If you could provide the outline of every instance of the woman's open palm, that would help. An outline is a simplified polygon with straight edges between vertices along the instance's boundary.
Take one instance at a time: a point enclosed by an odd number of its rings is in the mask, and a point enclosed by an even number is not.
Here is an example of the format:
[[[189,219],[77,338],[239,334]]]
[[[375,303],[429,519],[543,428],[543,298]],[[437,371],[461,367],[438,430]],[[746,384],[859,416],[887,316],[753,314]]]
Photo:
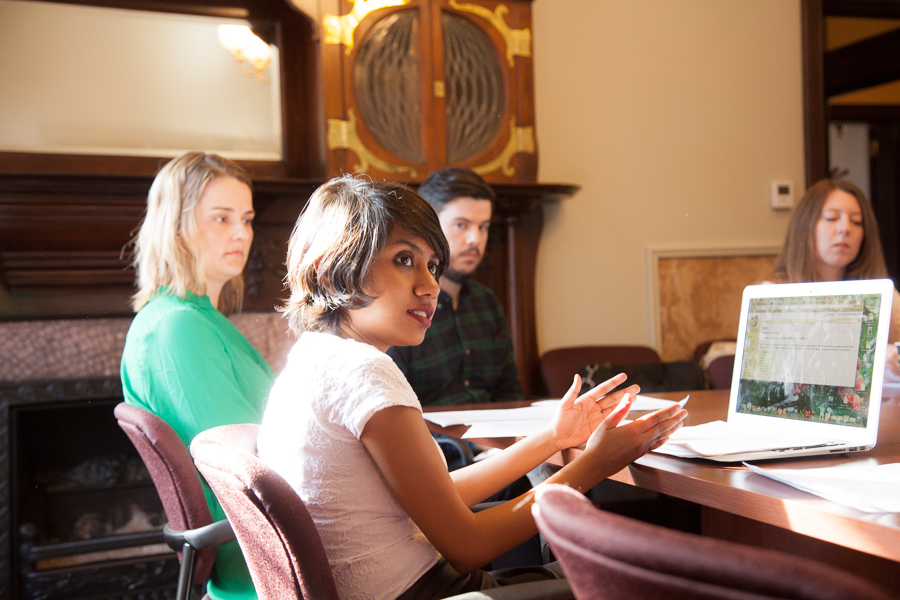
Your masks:
[[[595,468],[608,476],[620,470],[647,452],[659,448],[681,425],[688,412],[676,404],[644,415],[625,425],[617,426],[624,416],[617,407],[614,415],[591,435],[579,459],[586,459],[595,463]]]
[[[595,387],[581,396],[575,396],[581,387],[581,378],[576,375],[572,386],[562,399],[550,425],[550,430],[559,450],[577,446],[584,444],[599,425],[619,404],[628,393],[630,399],[641,390],[636,384],[612,394],[608,392],[626,380],[625,374],[620,374]]]

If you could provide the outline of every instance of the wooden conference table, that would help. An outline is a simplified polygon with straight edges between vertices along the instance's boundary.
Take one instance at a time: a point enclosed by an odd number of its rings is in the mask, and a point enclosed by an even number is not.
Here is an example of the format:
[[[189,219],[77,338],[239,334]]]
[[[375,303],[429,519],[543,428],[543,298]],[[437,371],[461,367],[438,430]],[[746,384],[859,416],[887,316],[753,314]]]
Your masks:
[[[701,532],[705,535],[786,551],[828,563],[875,581],[896,594],[900,588],[900,513],[867,513],[837,504],[753,473],[738,463],[721,463],[649,453],[615,475],[611,479],[698,504],[701,508]],[[851,463],[866,464],[886,464],[900,462],[900,397],[883,400],[878,440],[873,451],[858,454],[757,462],[761,467],[801,469]],[[694,425],[727,417],[728,390],[705,390],[691,393],[685,425]],[[440,427],[428,422],[430,430],[460,437],[468,426]],[[443,409],[524,407],[528,402],[448,407]],[[551,458],[550,462],[561,465],[573,459],[581,451],[568,450]],[[516,441],[510,438],[474,440],[486,446],[505,447]],[[687,392],[648,394],[671,400],[680,400]],[[428,407],[425,412],[442,409]]]

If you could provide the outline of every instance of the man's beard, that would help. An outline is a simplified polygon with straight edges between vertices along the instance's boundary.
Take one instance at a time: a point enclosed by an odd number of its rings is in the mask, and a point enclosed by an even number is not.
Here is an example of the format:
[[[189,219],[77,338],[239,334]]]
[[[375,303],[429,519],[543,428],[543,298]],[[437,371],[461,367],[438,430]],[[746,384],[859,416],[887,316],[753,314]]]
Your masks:
[[[441,276],[457,284],[462,284],[469,278],[470,274],[454,269],[448,268],[444,272]]]

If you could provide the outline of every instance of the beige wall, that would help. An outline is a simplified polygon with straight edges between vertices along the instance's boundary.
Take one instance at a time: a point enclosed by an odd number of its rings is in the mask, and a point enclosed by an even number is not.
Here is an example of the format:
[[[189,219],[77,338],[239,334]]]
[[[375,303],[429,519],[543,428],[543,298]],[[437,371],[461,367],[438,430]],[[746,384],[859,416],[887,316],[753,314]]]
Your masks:
[[[708,255],[722,249],[729,254],[780,247],[790,213],[769,208],[770,180],[793,179],[797,198],[804,186],[800,0],[539,0],[533,3],[539,181],[575,183],[583,188],[574,198],[545,210],[545,231],[539,252],[536,291],[539,351],[561,346],[602,343],[658,344],[657,309],[650,257],[671,252]]]

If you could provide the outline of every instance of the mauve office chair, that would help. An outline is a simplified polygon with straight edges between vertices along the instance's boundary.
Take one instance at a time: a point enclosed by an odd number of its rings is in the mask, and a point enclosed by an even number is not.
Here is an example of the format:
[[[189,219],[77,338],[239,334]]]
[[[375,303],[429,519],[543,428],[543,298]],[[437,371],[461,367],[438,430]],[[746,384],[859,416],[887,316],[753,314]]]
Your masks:
[[[549,484],[537,492],[532,510],[539,528],[563,567],[577,600],[891,600],[890,596],[873,584],[845,571],[797,556],[664,528],[597,509],[581,494],[563,485]]]
[[[219,499],[234,528],[261,600],[338,600],[337,591],[323,545],[303,500],[283,478],[259,459],[256,453],[256,441],[259,429],[257,424],[219,426],[201,433],[193,441],[190,449],[196,465]],[[515,585],[454,596],[452,600],[571,600],[573,596],[566,580],[550,580]]]
[[[209,579],[215,557],[215,547],[236,538],[227,519],[213,523],[197,470],[187,449],[172,428],[164,421],[148,411],[122,402],[115,407],[114,414],[119,424],[133,443],[149,472],[163,505],[168,522],[164,530],[164,538],[169,547],[178,552],[181,563],[175,600],[189,600],[193,593],[203,594],[202,587]]]

